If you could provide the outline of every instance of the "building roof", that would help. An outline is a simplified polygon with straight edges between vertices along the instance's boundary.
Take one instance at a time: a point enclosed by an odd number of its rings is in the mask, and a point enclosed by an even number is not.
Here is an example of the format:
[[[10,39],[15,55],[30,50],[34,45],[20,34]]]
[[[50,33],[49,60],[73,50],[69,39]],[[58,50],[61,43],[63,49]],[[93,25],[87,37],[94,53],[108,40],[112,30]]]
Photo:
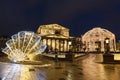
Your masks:
[[[59,29],[65,29],[69,30],[69,29],[62,26],[58,24],[49,24],[45,25],[40,25],[41,28],[49,28],[54,29],[52,28],[56,29],[54,28]]]
[[[85,38],[90,37],[88,38],[92,37],[97,36],[102,36],[110,38],[111,36],[114,37],[116,36],[113,34],[113,33],[106,29],[100,27],[96,27],[92,29],[85,33],[82,37],[83,38]]]

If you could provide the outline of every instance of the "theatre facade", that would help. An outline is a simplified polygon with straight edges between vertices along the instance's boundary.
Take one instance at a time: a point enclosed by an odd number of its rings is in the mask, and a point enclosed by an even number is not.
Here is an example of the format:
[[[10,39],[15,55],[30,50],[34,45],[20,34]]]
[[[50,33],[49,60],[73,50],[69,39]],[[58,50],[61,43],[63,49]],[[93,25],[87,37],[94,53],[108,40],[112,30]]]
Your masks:
[[[75,52],[81,51],[80,50],[80,45],[75,46],[73,45],[73,41],[76,42],[77,40],[78,44],[81,40],[81,38],[77,37],[78,38],[72,37],[69,35],[69,29],[57,24],[50,24],[46,25],[40,25],[37,31],[37,35],[38,34],[42,37],[42,41],[41,39],[42,43],[43,43],[47,45],[47,47],[46,51],[49,52],[53,52],[57,51],[62,52],[69,52],[71,50]]]

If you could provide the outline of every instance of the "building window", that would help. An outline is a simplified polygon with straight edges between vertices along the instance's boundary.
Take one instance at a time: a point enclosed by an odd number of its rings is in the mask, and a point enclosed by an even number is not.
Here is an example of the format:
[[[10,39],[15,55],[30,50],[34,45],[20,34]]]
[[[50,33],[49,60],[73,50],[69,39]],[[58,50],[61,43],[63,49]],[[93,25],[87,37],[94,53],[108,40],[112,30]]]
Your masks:
[[[62,32],[59,30],[55,30],[55,34],[60,34]]]

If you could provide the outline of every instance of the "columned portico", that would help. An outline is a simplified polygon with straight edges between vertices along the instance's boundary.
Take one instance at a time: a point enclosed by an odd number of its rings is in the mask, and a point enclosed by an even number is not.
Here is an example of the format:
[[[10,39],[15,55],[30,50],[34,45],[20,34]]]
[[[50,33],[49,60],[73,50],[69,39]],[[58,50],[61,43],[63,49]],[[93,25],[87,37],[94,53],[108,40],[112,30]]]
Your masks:
[[[48,47],[50,52],[51,51],[55,51],[56,50],[62,52],[68,52],[69,51],[69,47],[68,42],[69,44],[69,39],[67,38],[62,39],[60,38],[52,38],[44,36],[42,36],[42,41],[44,45],[45,43]]]
[[[38,28],[37,32],[42,38],[42,42],[48,46],[47,49],[48,47],[48,51],[55,51],[64,52],[68,52],[70,48],[70,45],[67,43],[74,37],[70,37],[69,34],[69,29],[57,24],[50,24],[48,25],[42,25]]]

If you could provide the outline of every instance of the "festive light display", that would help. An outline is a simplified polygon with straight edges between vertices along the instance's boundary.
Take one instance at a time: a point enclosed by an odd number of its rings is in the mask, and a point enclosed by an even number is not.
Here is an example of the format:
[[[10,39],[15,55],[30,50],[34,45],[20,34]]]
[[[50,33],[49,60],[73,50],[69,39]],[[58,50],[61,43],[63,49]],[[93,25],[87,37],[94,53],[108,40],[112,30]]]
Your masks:
[[[92,29],[87,32],[82,36],[82,40],[84,44],[84,46],[87,52],[88,51],[98,51],[96,50],[101,51],[105,51],[105,39],[108,38],[109,38],[110,42],[109,44],[110,50],[111,51],[115,51],[116,49],[116,41],[115,43],[116,39],[115,41],[115,35],[111,32],[106,29],[100,28],[101,27],[96,27]]]
[[[8,55],[8,58],[13,61],[15,62],[19,61],[23,61],[29,58],[28,55],[33,54],[37,55],[35,54],[40,54],[42,51],[43,53],[46,48],[46,45],[45,45],[41,43],[41,37],[33,32],[31,31],[20,31],[22,32],[18,32],[18,33],[11,36],[11,39],[6,42],[7,47],[2,50],[2,52],[3,52]]]

